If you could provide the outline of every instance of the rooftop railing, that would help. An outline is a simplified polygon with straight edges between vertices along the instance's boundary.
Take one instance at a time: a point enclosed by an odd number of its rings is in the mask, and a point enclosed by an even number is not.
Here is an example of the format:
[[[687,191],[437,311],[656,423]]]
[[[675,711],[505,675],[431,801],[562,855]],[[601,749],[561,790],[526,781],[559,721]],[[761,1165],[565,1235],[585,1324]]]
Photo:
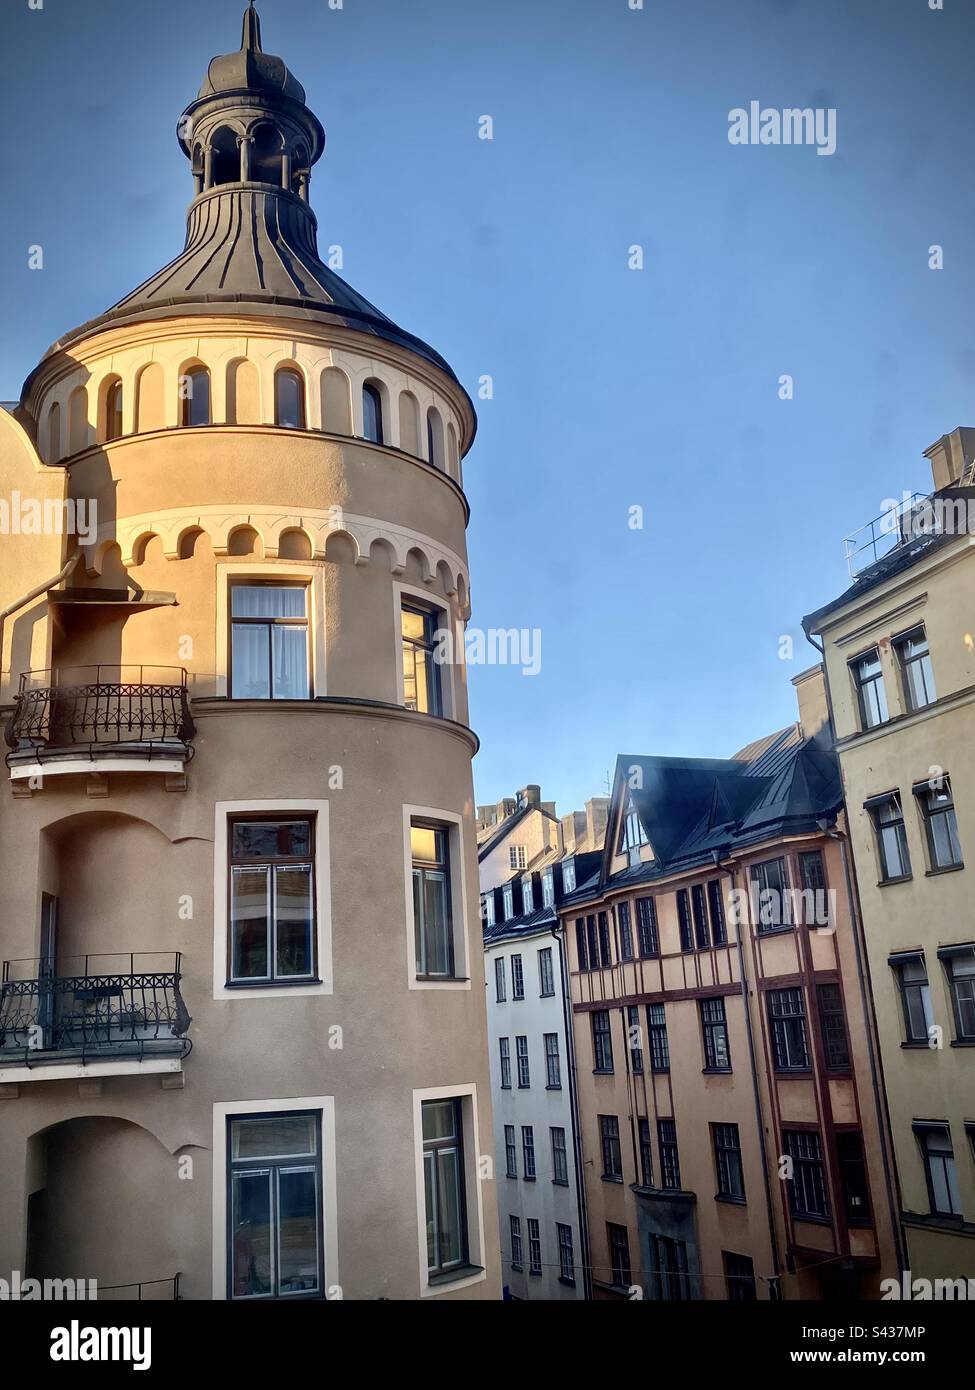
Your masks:
[[[892,501],[888,509],[844,539],[845,556],[851,579],[855,579],[866,570],[901,546],[916,544],[937,536],[975,534],[975,489],[966,480],[930,494],[913,493],[904,495],[900,502]]]

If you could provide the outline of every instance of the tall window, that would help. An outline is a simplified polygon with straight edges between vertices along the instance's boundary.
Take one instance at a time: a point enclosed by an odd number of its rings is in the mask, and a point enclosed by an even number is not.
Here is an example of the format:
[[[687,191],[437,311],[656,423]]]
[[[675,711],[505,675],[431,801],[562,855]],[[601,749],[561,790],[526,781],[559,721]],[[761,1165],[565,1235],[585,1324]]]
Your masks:
[[[882,881],[891,881],[907,877],[912,873],[902,806],[899,794],[895,792],[868,803],[874,822]]]
[[[527,1036],[521,1035],[516,1037],[516,1055],[518,1079],[518,1089],[524,1089],[530,1088],[530,1072],[528,1042]]]
[[[422,1102],[422,1126],[428,1269],[431,1276],[445,1273],[465,1263],[468,1255],[468,1244],[461,1100],[454,1098]]]
[[[962,1042],[975,1042],[975,946],[968,945],[960,947],[941,948],[938,953],[946,973],[952,1004],[955,1027],[956,1040]]]
[[[535,1218],[527,1218],[527,1223],[529,1254],[529,1273],[539,1277],[542,1273],[542,1257],[539,1220]]]
[[[791,925],[792,918],[789,885],[784,858],[777,858],[754,865],[751,869],[752,896],[756,910],[755,914],[758,932],[772,931]]]
[[[690,952],[694,950],[694,944],[688,891],[682,888],[677,891],[676,898],[678,915],[680,947],[682,952]]]
[[[382,398],[379,389],[373,384],[367,382],[363,387],[362,399],[363,411],[363,437],[367,440],[382,445],[384,440]]]
[[[509,1216],[511,1245],[511,1264],[513,1269],[520,1271],[523,1267],[523,1250],[522,1245],[521,1222],[519,1217],[513,1215]]]
[[[599,912],[598,917],[599,947],[600,962],[603,968],[609,968],[612,963],[612,958],[608,917],[607,912]]]
[[[116,380],[109,387],[106,394],[105,409],[105,441],[111,441],[121,438],[123,433],[123,385],[121,380]]]
[[[702,999],[699,1003],[704,1046],[705,1070],[713,1072],[731,1072],[729,1041],[724,997]]]
[[[783,1134],[785,1153],[792,1161],[792,1178],[790,1182],[790,1204],[793,1215],[799,1218],[827,1218],[829,1214],[824,1168],[819,1134],[812,1131],[786,1130]]]
[[[506,983],[505,962],[504,957],[500,956],[495,958],[496,1002],[504,1002],[506,999]]]
[[[927,1124],[916,1123],[913,1128],[921,1150],[928,1190],[930,1211],[934,1214],[961,1216],[962,1212],[955,1159],[948,1123],[932,1122]]]
[[[574,859],[568,859],[563,862],[562,868],[563,888],[564,893],[568,894],[574,891],[576,887],[576,868]]]
[[[717,1196],[724,1200],[745,1202],[745,1192],[739,1133],[737,1124],[712,1124],[711,1128],[717,1184]]]
[[[870,1221],[869,1192],[861,1138],[857,1131],[840,1131],[836,1135],[836,1149],[840,1172],[841,1184],[847,1219],[852,1224],[863,1224]]]
[[[231,635],[230,676],[231,698],[237,700],[307,700],[311,693],[308,678],[308,591],[304,584],[232,584],[230,590]]]
[[[727,932],[722,897],[722,886],[720,880],[715,879],[708,882],[707,887],[707,895],[714,941],[715,946],[727,944]]]
[[[648,844],[648,839],[641,820],[631,800],[628,800],[625,814],[621,827],[617,853],[626,853],[631,867],[636,866],[640,861],[640,851],[642,846]]]
[[[535,1180],[536,1173],[533,1125],[522,1126],[523,1174],[525,1180]]]
[[[442,419],[435,407],[430,407],[427,412],[427,444],[428,450],[427,457],[430,463],[441,470],[445,469],[444,450],[444,435]]]
[[[638,1120],[639,1151],[640,1157],[641,1183],[644,1187],[653,1188],[653,1165],[651,1136],[649,1119],[641,1116]]]
[[[599,1115],[602,1162],[603,1168],[602,1175],[603,1179],[614,1181],[622,1181],[622,1164],[618,1117],[609,1115]]]
[[[585,919],[578,918],[575,922],[577,959],[579,971],[583,972],[588,970],[589,966],[586,939]]]
[[[493,892],[488,892],[482,896],[482,913],[484,922],[486,926],[493,926],[495,923],[495,900]]]
[[[550,1132],[552,1152],[553,1172],[553,1182],[559,1185],[568,1185],[568,1172],[566,1138],[565,1128],[560,1127],[551,1127]]]
[[[499,1042],[501,1085],[502,1089],[511,1089],[511,1072],[510,1041],[509,1037],[500,1037]]]
[[[524,870],[527,866],[527,852],[524,844],[509,846],[509,867],[516,870]]]
[[[558,1035],[554,1033],[547,1033],[543,1035],[544,1042],[546,1073],[546,1085],[549,1090],[561,1089],[560,1062],[558,1039]]]
[[[823,983],[818,985],[816,990],[823,1046],[827,1068],[831,1070],[846,1070],[851,1065],[840,986],[835,983]]]
[[[629,1005],[627,1009],[627,1039],[629,1046],[629,1051],[631,1071],[635,1074],[641,1074],[644,1069],[644,1056],[642,1042],[642,1032],[639,1009],[637,1005]]]
[[[541,997],[549,997],[554,995],[555,991],[553,965],[552,948],[546,947],[538,950],[539,989]]]
[[[662,1173],[662,1188],[670,1190],[680,1190],[681,1182],[676,1126],[674,1119],[660,1119],[658,1123],[658,1140],[660,1148]]]
[[[514,915],[513,906],[513,886],[509,883],[504,886],[502,890],[503,920],[506,921],[510,920]]]
[[[411,822],[411,843],[416,969],[418,978],[454,978],[454,946],[452,921],[448,840],[449,832],[446,826],[417,820]]]
[[[228,1117],[229,1295],[233,1300],[322,1297],[324,1282],[321,1206],[322,1179],[320,1113],[304,1112]]]
[[[930,990],[924,955],[919,952],[891,957],[889,962],[895,974],[899,988],[905,1024],[905,1041],[910,1044],[928,1044],[934,1021]]]
[[[572,1231],[569,1225],[562,1223],[556,1223],[559,1259],[559,1277],[561,1282],[571,1285],[575,1285],[574,1257]]]
[[[888,721],[888,712],[883,675],[879,652],[875,649],[851,662],[851,669],[856,689],[862,729],[867,730]]]
[[[906,703],[909,710],[918,710],[934,702],[937,699],[928,643],[924,627],[919,627],[897,639],[894,645],[899,660]]]
[[[511,959],[512,987],[512,1000],[524,1000],[524,979],[522,959],[521,954],[512,954]]]
[[[586,919],[587,947],[590,970],[597,970],[600,966],[600,960],[599,943],[596,926],[596,919],[594,914],[589,914]]]
[[[548,907],[553,906],[555,899],[554,869],[550,866],[542,872],[542,903],[543,907]]]
[[[621,960],[625,961],[633,959],[633,939],[629,904],[624,901],[617,904],[617,916],[619,936],[619,952]]]
[[[777,1071],[808,1070],[809,1064],[803,991],[799,987],[768,991],[766,996],[773,1049],[774,1064]]]
[[[914,792],[923,818],[930,866],[932,872],[961,867],[963,862],[952,792],[949,779],[943,776],[933,789],[927,782],[915,787]]]
[[[704,885],[698,883],[692,887],[691,893],[696,945],[698,949],[707,949],[710,944],[709,927]]]
[[[729,1301],[756,1301],[757,1296],[753,1261],[751,1257],[724,1251],[723,1256],[724,1267],[727,1285],[727,1294]]]
[[[607,1223],[607,1233],[611,1270],[611,1282],[614,1286],[629,1289],[632,1284],[632,1280],[627,1227],[618,1224]]]
[[[293,369],[281,368],[275,374],[274,382],[275,400],[275,424],[281,428],[305,429],[304,389],[304,380],[300,373]]]
[[[521,879],[522,897],[522,912],[527,914],[534,911],[534,897],[532,880],[531,875],[526,875]]]
[[[798,859],[801,888],[801,920],[804,925],[813,926],[827,926],[829,922],[829,913],[828,900],[825,896],[826,884],[822,853],[817,850],[800,853]]]
[[[511,1125],[504,1125],[506,1168],[506,1176],[510,1178],[517,1178],[517,1153],[515,1133],[515,1127]]]
[[[667,1030],[665,1008],[663,1003],[647,1005],[648,1028],[650,1041],[651,1071],[656,1072],[667,1072],[670,1068],[669,1048]]]
[[[441,678],[442,666],[434,658],[438,647],[439,615],[432,611],[404,602],[401,611],[401,629],[403,664],[403,704],[408,709],[439,716],[443,714]]]
[[[205,426],[211,424],[210,383],[210,375],[206,367],[196,367],[190,369],[180,380],[179,388],[180,392],[181,423],[182,427],[192,427]]]
[[[230,904],[231,940],[230,939],[229,984],[306,982],[314,978],[314,830],[312,818],[281,820],[256,818],[230,820],[229,826]]]
[[[592,1012],[592,1027],[594,1066],[594,1070],[598,1072],[613,1072],[613,1054],[610,1013],[604,1009]]]
[[[659,955],[659,938],[655,904],[655,900],[651,897],[638,898],[636,904],[638,939],[639,949],[641,957],[654,957]]]
[[[652,1264],[654,1272],[651,1276],[653,1295],[656,1299],[672,1301],[686,1300],[690,1299],[690,1285],[687,1273],[687,1252],[686,1241],[651,1234],[649,1239]]]

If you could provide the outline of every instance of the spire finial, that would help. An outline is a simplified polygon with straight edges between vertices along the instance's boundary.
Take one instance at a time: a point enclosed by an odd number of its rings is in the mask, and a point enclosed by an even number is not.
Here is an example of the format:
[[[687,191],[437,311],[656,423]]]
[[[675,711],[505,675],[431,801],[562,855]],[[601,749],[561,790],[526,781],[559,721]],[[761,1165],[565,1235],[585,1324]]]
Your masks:
[[[260,19],[254,4],[254,0],[249,0],[248,8],[244,11],[241,51],[262,52],[261,39]]]

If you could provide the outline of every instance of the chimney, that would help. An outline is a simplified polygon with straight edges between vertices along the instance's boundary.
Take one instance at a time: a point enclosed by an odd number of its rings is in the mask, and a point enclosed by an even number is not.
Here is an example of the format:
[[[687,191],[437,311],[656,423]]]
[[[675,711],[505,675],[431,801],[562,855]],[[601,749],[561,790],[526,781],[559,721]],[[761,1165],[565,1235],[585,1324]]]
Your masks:
[[[539,806],[541,803],[541,795],[540,786],[535,784],[530,784],[518,792],[517,801],[519,805],[532,806]]]
[[[796,691],[800,726],[803,738],[810,738],[820,731],[829,721],[829,713],[826,693],[825,678],[822,664],[818,664],[792,677],[792,683]]]
[[[935,490],[940,490],[949,485],[958,482],[975,455],[975,427],[958,427],[949,434],[943,436],[923,452],[930,462]]]
[[[603,845],[606,833],[609,808],[609,797],[595,797],[588,800],[585,805],[587,848],[591,850],[600,849]]]
[[[585,847],[586,833],[586,815],[579,810],[565,815],[561,819],[561,823],[563,835],[564,853],[570,854]]]

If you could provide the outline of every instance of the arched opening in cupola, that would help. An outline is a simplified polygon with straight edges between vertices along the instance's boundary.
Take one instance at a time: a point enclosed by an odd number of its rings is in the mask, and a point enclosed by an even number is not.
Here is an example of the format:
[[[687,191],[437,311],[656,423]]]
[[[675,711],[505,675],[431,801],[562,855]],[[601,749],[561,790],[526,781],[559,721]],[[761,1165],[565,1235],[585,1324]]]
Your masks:
[[[221,127],[213,135],[210,142],[210,173],[209,186],[213,187],[241,181],[241,160],[238,136],[230,127]]]
[[[265,123],[255,128],[251,135],[250,148],[250,166],[249,177],[250,181],[270,184],[281,187],[283,183],[283,167],[284,141],[280,132],[272,125]]]

